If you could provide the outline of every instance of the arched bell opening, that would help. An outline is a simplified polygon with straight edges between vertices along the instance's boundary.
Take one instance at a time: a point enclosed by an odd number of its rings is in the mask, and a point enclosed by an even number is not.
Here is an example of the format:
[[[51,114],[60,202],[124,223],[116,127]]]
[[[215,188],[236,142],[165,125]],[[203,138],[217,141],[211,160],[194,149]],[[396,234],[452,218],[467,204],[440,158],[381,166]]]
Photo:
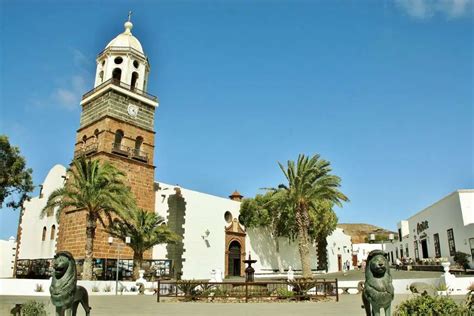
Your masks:
[[[133,89],[137,88],[137,83],[139,75],[138,72],[134,72],[132,73],[131,84],[131,90],[135,90]]]
[[[120,68],[116,68],[113,70],[112,77],[113,81],[118,82],[122,81],[121,80],[121,76],[122,72]]]

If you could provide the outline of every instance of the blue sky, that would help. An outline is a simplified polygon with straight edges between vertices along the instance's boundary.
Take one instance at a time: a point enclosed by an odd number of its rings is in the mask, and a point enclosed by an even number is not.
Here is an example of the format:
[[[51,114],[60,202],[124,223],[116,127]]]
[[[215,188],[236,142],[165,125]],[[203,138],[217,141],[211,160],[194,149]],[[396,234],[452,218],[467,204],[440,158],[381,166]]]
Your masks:
[[[334,173],[342,178],[342,190],[352,201],[336,211],[341,222],[364,222],[395,229],[396,223],[457,189],[474,187],[473,156],[473,3],[465,0],[371,1],[190,1],[1,1],[0,92],[0,133],[9,135],[11,143],[19,146],[34,174],[34,184],[40,184],[53,164],[68,164],[72,158],[75,133],[79,125],[81,95],[92,88],[95,69],[95,57],[111,39],[121,32],[129,10],[133,11],[134,34],[140,40],[151,63],[149,92],[160,97],[156,118],[155,178],[161,181],[224,197],[236,189],[249,198],[263,187],[275,186],[284,180],[276,162],[296,159],[299,153],[318,154],[332,162]],[[18,211],[0,210],[0,239],[16,234]]]

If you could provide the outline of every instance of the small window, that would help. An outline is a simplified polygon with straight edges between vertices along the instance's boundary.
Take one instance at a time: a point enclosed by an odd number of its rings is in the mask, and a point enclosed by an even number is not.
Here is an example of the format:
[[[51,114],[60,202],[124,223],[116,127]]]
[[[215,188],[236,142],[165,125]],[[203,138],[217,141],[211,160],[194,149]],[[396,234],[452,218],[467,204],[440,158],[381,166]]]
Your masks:
[[[46,237],[47,229],[46,227],[43,227],[42,237],[42,241],[45,241]]]
[[[119,56],[120,57],[116,57],[114,60],[114,63],[117,64],[121,64],[123,62],[123,58]]]
[[[99,131],[97,128],[94,132],[94,142],[97,142],[98,140]]]
[[[54,240],[55,236],[55,229],[56,229],[55,225],[52,225],[50,235],[50,240]]]
[[[104,71],[101,71],[99,74],[100,81],[102,84],[103,81]]]
[[[138,61],[134,60],[136,61],[133,61],[133,66],[138,69],[139,65]]]
[[[102,68],[105,64],[105,60],[103,60],[101,64],[102,66]]]
[[[455,242],[454,237],[453,229],[448,229],[447,232],[448,239],[448,243],[450,254],[450,256],[454,256],[456,252]]]
[[[119,129],[119,130],[116,131],[115,135],[115,139],[114,144],[115,146],[119,146],[119,148],[122,142],[122,138],[123,140],[124,135],[123,131]]]
[[[435,256],[436,258],[440,258],[441,256],[441,252],[439,238],[439,234],[437,233],[433,235],[434,243],[435,252]]]
[[[135,150],[137,153],[138,154],[140,150],[143,143],[143,138],[140,136],[139,135],[136,139],[135,144]]]
[[[226,211],[224,215],[224,218],[227,223],[231,223],[232,221],[232,214],[228,211]]]

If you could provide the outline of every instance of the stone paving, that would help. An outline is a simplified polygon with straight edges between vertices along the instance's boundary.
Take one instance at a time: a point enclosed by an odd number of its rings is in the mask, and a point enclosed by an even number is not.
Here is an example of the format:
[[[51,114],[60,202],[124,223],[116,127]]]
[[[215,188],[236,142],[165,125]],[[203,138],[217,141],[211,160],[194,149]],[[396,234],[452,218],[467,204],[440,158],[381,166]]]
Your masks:
[[[407,279],[430,278],[439,278],[442,274],[442,272],[430,271],[410,271],[400,270],[398,271],[392,268],[390,271],[393,279]],[[365,278],[364,272],[361,270],[352,270],[346,273],[340,272],[330,273],[322,275],[321,274],[321,278],[328,278],[326,279],[336,278],[340,281],[347,281],[364,280]],[[456,277],[472,277],[472,274],[468,275],[464,274],[456,274]]]
[[[260,303],[213,303],[191,302],[166,302],[156,303],[156,296],[90,296],[90,303],[92,308],[91,316],[114,315],[112,316],[130,315],[191,316],[219,316],[223,315],[230,316],[259,316],[296,315],[300,316],[329,315],[365,315],[361,305],[361,299],[359,295],[341,295],[339,303],[332,300],[328,301],[310,302]],[[9,315],[9,310],[16,303],[24,302],[30,299],[36,299],[47,303],[51,315],[53,315],[54,308],[49,302],[49,297],[26,297],[0,296],[0,315]],[[410,295],[396,295],[392,305],[392,309],[403,300],[407,299]],[[84,311],[80,305],[77,316],[85,315]],[[455,300],[463,300],[462,296],[456,296]]]

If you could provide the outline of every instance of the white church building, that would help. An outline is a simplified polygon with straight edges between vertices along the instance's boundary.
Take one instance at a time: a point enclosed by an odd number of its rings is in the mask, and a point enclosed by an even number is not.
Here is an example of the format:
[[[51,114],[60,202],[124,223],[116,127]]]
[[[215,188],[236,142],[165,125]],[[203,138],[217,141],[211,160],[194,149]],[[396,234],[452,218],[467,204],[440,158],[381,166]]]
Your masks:
[[[268,276],[287,271],[290,266],[297,272],[302,269],[296,241],[290,242],[284,238],[280,238],[277,244],[270,232],[264,229],[245,229],[238,221],[241,197],[236,191],[228,198],[219,197],[155,181],[155,195],[156,207],[155,212],[165,218],[170,227],[180,227],[183,240],[182,244],[170,245],[158,245],[153,248],[152,260],[148,263],[159,265],[165,275],[172,274],[171,267],[180,273],[182,279],[209,279],[213,270],[222,273],[222,277],[243,276],[245,267],[242,260],[250,254],[258,262],[254,265],[257,276]],[[54,216],[45,216],[41,219],[40,214],[51,192],[64,184],[65,167],[57,165],[50,170],[43,183],[40,195],[25,203],[22,219],[19,228],[22,233],[17,256],[16,277],[48,277],[47,269],[55,253],[57,233],[61,227]],[[339,227],[328,238],[328,272],[342,271],[344,262],[351,260],[351,239]],[[311,248],[313,271],[316,272],[317,259],[315,245]],[[130,259],[123,259],[120,266],[126,269],[132,267]],[[115,262],[111,262],[110,269],[115,268]]]

